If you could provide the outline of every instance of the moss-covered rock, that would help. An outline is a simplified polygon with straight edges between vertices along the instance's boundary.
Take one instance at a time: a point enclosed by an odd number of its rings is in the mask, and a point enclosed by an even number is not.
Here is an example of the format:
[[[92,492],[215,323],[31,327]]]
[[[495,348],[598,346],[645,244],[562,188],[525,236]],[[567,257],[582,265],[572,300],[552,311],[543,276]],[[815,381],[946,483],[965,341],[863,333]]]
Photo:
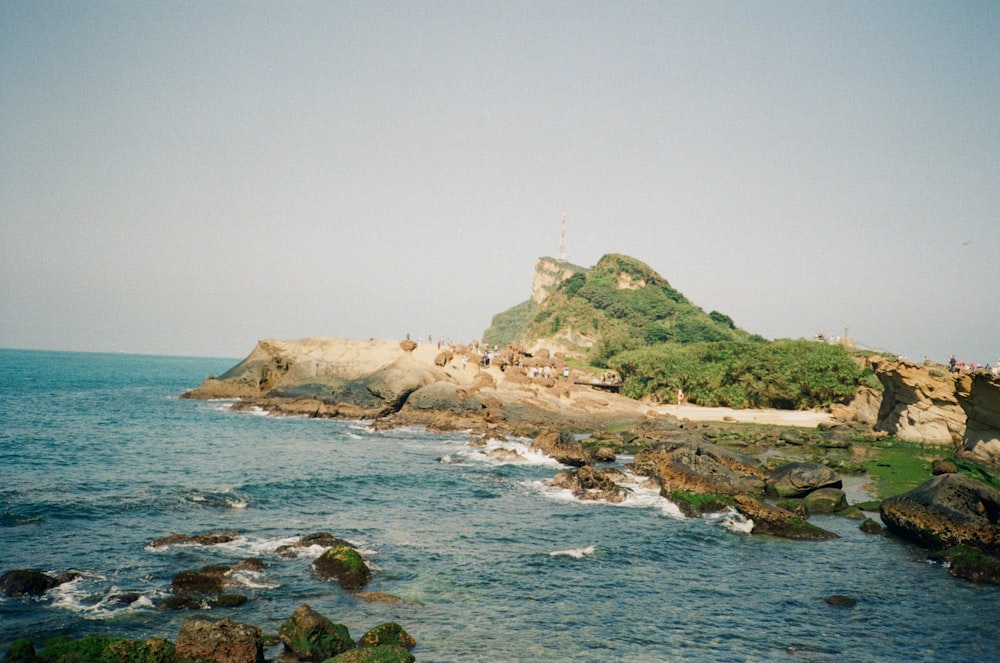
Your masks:
[[[1000,558],[986,553],[975,547],[962,545],[949,548],[943,551],[939,551],[931,554],[930,559],[946,560],[949,564],[949,573],[954,576],[977,582],[1000,584]]]
[[[847,507],[846,495],[843,490],[836,488],[821,488],[810,493],[803,498],[803,503],[806,509],[809,514],[824,514],[835,513],[841,511]]]
[[[733,497],[727,495],[705,494],[679,490],[666,492],[661,490],[661,495],[675,504],[686,517],[693,518],[709,513],[718,513],[734,505]]]
[[[839,538],[836,534],[815,526],[789,511],[769,505],[747,496],[736,496],[734,500],[736,509],[746,517],[753,520],[753,533],[793,539],[820,540]]]
[[[345,625],[332,622],[330,619],[314,611],[306,604],[302,604],[282,625],[279,630],[279,636],[284,645],[294,656],[303,661],[322,661],[354,648],[355,644]]]
[[[397,623],[391,622],[387,622],[373,628],[364,634],[358,641],[358,647],[365,646],[397,645],[409,650],[416,646],[416,640]]]
[[[32,641],[26,638],[21,638],[12,643],[2,663],[38,663],[39,659],[37,657]]]
[[[320,578],[329,580],[336,579],[345,590],[355,590],[364,587],[370,580],[371,572],[358,551],[350,545],[336,545],[326,550],[319,558],[314,561],[313,566]]]

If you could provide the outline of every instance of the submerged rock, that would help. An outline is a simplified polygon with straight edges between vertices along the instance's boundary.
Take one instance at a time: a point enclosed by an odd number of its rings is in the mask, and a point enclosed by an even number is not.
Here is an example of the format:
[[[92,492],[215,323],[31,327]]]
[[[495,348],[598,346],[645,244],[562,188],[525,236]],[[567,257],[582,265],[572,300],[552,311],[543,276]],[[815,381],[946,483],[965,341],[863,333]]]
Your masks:
[[[149,545],[154,548],[180,544],[216,545],[217,544],[231,542],[241,535],[236,530],[226,530],[212,530],[199,535],[173,534],[152,541]]]

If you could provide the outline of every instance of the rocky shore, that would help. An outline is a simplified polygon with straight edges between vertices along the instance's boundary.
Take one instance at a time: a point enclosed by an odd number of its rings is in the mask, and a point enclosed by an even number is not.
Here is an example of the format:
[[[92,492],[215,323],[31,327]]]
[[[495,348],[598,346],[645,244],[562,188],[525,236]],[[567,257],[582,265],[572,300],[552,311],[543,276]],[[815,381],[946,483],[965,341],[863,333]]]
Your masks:
[[[477,347],[436,347],[412,342],[306,339],[299,341],[262,341],[246,359],[222,376],[211,377],[183,397],[238,399],[235,408],[258,408],[277,414],[371,419],[376,427],[419,425],[434,430],[462,430],[484,438],[511,435],[533,438],[532,446],[572,468],[553,478],[553,485],[570,490],[578,499],[622,500],[633,479],[607,463],[624,450],[636,454],[627,470],[642,477],[690,516],[729,509],[754,533],[801,539],[820,539],[834,536],[807,522],[812,513],[837,513],[862,520],[865,531],[882,532],[882,527],[848,502],[839,471],[860,474],[867,444],[888,437],[953,448],[955,457],[992,466],[1000,459],[1000,381],[986,374],[952,374],[933,366],[918,366],[904,360],[874,356],[866,360],[882,384],[881,391],[862,386],[851,403],[834,406],[829,412],[745,411],[643,403],[618,395],[614,385],[596,381],[591,373],[572,367],[564,355],[539,347],[530,352],[516,344],[489,353]],[[1000,504],[989,484],[957,474],[953,463],[935,463],[935,477],[912,492],[882,503],[880,516],[890,532],[951,561],[951,573],[975,580],[998,582],[996,530],[1000,525]],[[746,424],[778,426],[749,440],[736,431]],[[928,530],[962,534],[926,535]],[[491,453],[517,453],[500,448]],[[864,506],[877,511],[877,501]]]

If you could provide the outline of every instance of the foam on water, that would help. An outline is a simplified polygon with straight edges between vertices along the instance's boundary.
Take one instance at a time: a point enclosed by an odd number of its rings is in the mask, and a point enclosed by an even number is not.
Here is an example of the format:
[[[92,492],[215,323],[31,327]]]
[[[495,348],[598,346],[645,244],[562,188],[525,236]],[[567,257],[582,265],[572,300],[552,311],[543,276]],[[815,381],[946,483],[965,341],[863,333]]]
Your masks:
[[[552,551],[547,554],[551,557],[566,556],[581,559],[586,556],[593,555],[597,549],[593,544],[584,548],[569,549],[563,550]]]

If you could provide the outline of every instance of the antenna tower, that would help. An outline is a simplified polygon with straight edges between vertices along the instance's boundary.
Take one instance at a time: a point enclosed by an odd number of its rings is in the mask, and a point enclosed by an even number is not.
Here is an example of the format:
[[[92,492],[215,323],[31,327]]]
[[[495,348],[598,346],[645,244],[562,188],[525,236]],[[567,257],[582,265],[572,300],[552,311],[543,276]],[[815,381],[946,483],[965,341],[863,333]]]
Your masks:
[[[564,208],[561,220],[561,229],[559,255],[558,258],[560,262],[567,262],[566,237],[566,209]]]

